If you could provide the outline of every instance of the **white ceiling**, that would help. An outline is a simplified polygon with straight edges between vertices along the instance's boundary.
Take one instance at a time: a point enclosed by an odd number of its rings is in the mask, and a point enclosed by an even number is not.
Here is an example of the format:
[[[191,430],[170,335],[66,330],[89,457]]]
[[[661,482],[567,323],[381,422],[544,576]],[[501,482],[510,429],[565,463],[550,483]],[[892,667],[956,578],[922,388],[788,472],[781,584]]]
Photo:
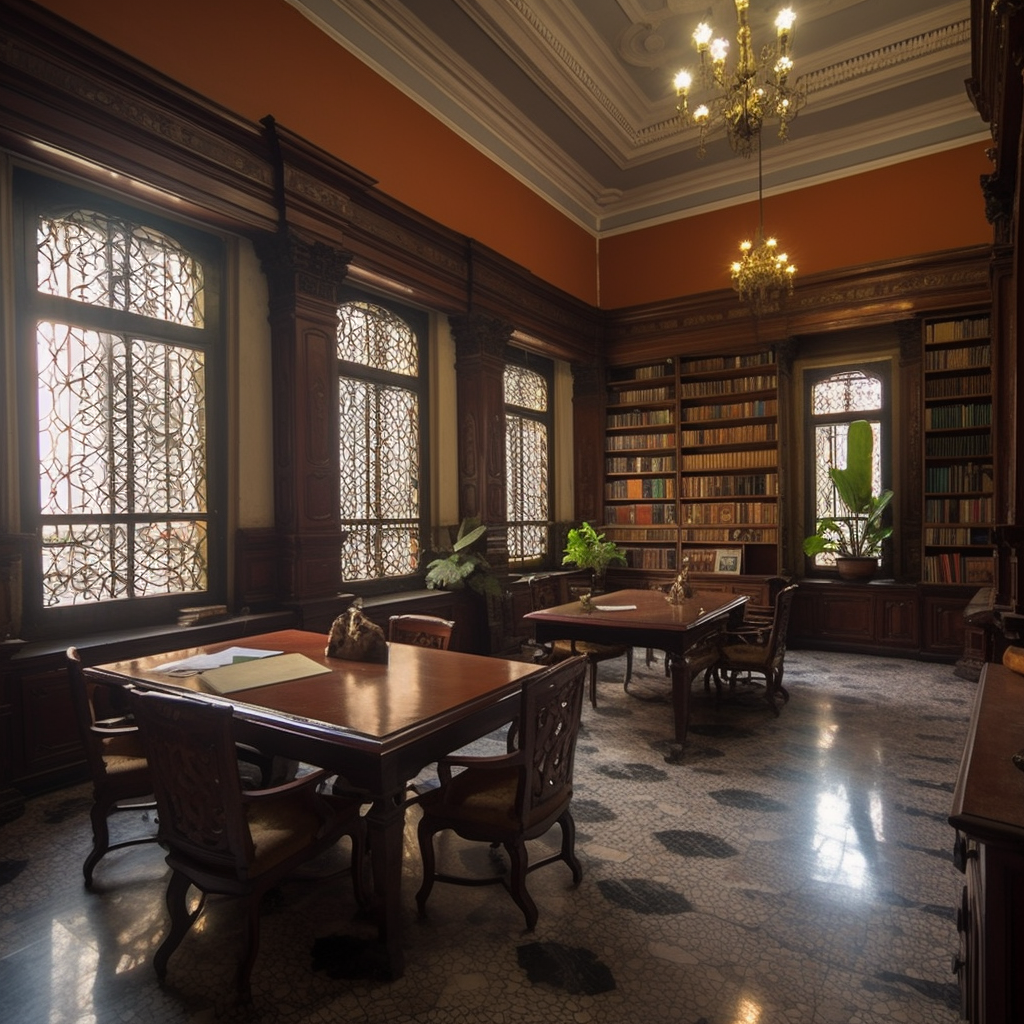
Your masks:
[[[575,221],[602,235],[750,200],[757,192],[757,161],[735,156],[723,135],[710,138],[706,158],[697,157],[697,133],[679,122],[672,79],[681,65],[696,66],[690,36],[698,21],[710,20],[718,34],[735,39],[734,0],[288,0],[321,29]],[[770,126],[762,147],[766,196],[991,137],[964,89],[970,73],[970,0],[790,0],[797,17],[793,38],[796,83],[807,100],[783,144]],[[779,0],[749,0],[755,51],[774,40]]]

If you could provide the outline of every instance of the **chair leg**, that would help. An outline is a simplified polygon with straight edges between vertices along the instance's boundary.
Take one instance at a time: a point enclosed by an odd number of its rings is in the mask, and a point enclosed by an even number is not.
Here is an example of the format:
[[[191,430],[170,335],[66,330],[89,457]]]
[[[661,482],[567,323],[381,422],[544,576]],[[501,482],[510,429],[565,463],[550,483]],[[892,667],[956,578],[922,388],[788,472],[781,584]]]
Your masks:
[[[166,904],[172,920],[168,934],[154,956],[154,966],[160,980],[166,976],[168,960],[189,930],[201,911],[205,900],[205,893],[194,912],[188,910],[187,897],[191,884],[188,878],[177,870],[173,872],[166,894]]]
[[[96,865],[109,849],[109,832],[108,817],[112,804],[106,803],[94,802],[90,812],[93,835],[93,848],[83,864],[83,871],[86,888],[92,888],[93,872]]]
[[[520,908],[525,916],[527,931],[533,931],[539,915],[536,905],[528,893],[526,886],[526,877],[528,870],[527,853],[523,841],[504,844],[510,860],[510,872],[508,882],[509,891],[514,901]]]
[[[597,708],[597,683],[598,663],[595,658],[589,658],[590,680],[590,698],[592,707]]]
[[[423,870],[423,881],[415,897],[420,917],[426,916],[426,904],[433,886],[436,872],[435,857],[433,843],[433,833],[426,824],[426,818],[421,818],[417,832]]]
[[[562,833],[562,842],[560,856],[571,869],[574,886],[578,886],[582,879],[582,867],[575,853],[575,822],[568,807],[558,820]]]

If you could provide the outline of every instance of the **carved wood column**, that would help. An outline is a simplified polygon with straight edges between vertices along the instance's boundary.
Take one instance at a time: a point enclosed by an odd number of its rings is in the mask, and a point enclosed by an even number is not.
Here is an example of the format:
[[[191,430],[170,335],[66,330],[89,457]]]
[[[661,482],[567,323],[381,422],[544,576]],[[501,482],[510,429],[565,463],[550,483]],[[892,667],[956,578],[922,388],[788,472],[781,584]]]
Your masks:
[[[459,502],[460,518],[475,517],[488,525],[486,558],[497,571],[502,572],[508,566],[506,442],[503,377],[505,365],[505,349],[512,337],[513,325],[507,320],[476,313],[452,317],[450,323],[456,350],[458,429]]]
[[[337,309],[351,254],[323,243],[308,241],[289,229],[261,241],[257,248],[269,281],[273,384],[275,530],[278,597],[292,604],[336,597],[341,588],[340,555],[345,535],[340,528],[339,490],[340,486],[336,354]]]
[[[604,464],[603,444],[606,400],[605,381],[605,367],[602,361],[572,365],[573,385],[574,516],[576,524],[586,521],[597,527],[604,522],[602,489]]]
[[[922,579],[922,544],[924,489],[923,443],[922,434],[924,418],[923,393],[923,352],[922,325],[918,318],[896,324],[899,341],[899,406],[900,428],[899,479],[894,482],[895,506],[892,511],[894,530],[894,575],[898,581],[918,582]]]
[[[800,448],[798,439],[794,440],[791,409],[802,408],[793,378],[793,369],[798,349],[794,338],[787,338],[776,344],[777,398],[777,459],[778,487],[777,510],[778,515],[777,568],[779,574],[792,577],[802,575],[804,563],[801,544],[793,525],[802,522],[804,484],[795,461],[796,453]]]

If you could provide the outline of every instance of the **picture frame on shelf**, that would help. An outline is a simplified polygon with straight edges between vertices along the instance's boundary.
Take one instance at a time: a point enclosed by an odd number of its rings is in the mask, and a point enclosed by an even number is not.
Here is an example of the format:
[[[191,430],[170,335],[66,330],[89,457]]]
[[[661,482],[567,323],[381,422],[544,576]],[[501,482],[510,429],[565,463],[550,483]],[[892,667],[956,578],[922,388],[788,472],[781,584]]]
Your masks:
[[[966,583],[982,586],[993,586],[995,582],[995,559],[991,557],[965,557],[964,562],[964,579]]]
[[[737,575],[741,573],[742,552],[742,548],[728,548],[724,549],[717,549],[715,561],[715,572],[721,574],[732,574]]]

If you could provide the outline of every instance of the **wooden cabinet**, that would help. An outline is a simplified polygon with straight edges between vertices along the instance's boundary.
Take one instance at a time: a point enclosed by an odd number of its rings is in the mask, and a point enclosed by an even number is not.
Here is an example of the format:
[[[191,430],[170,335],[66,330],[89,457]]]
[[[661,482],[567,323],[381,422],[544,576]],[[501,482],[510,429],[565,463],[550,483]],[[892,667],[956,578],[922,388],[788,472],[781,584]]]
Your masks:
[[[989,315],[985,313],[926,321],[924,347],[923,453],[924,482],[922,577],[926,583],[971,583],[980,586],[993,583],[994,469],[992,359]]]
[[[961,1014],[973,1024],[1000,1024],[1024,1020],[1024,858],[1024,774],[1011,760],[1024,744],[1024,678],[1001,665],[989,663],[983,669],[958,777],[949,822],[956,830],[952,861],[965,876],[957,916],[959,943],[952,965],[961,985]]]
[[[951,661],[964,656],[964,611],[973,593],[969,588],[935,587],[879,581],[868,583],[850,583],[834,580],[802,580],[795,596],[789,632],[790,643],[795,647],[912,655]]]

